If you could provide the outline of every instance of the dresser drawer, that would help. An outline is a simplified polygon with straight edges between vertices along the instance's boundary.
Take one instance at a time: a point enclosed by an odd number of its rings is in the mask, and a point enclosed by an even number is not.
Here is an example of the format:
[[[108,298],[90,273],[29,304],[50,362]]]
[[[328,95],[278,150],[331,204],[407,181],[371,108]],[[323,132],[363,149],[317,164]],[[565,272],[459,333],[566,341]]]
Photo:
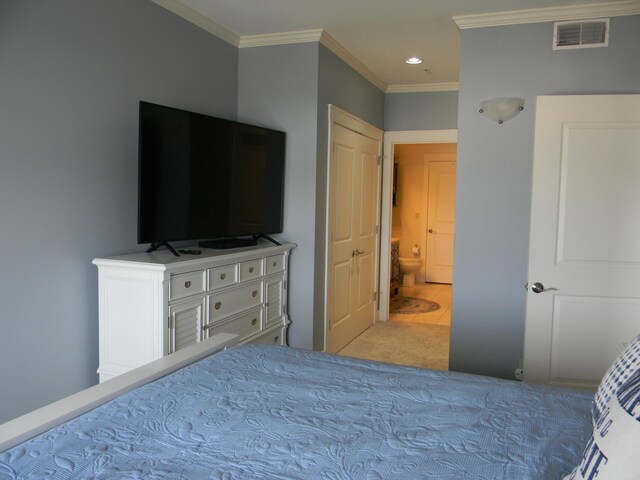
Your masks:
[[[255,334],[261,330],[262,316],[262,310],[255,310],[255,311],[248,313],[229,321],[212,323],[203,327],[204,331],[208,332],[208,339],[218,333],[227,333],[239,335],[239,342],[251,335]]]
[[[212,268],[208,269],[209,284],[209,289],[216,289],[235,284],[238,282],[237,267],[236,263]]]
[[[253,260],[245,261],[240,263],[240,282],[242,282],[261,277],[263,274],[263,259],[257,259]]]
[[[286,328],[279,328],[270,331],[262,335],[257,338],[250,341],[250,344],[263,345],[281,345],[286,346],[285,342]]]
[[[208,296],[208,301],[209,321],[214,322],[247,309],[261,305],[263,302],[263,284],[261,281],[238,287],[224,292],[212,294]]]
[[[284,259],[285,259],[284,255],[275,255],[277,256],[266,257],[266,276],[274,273],[283,272],[284,270]]]
[[[170,276],[169,293],[169,299],[170,301],[205,292],[204,283],[204,271],[202,270],[197,271],[174,275]]]

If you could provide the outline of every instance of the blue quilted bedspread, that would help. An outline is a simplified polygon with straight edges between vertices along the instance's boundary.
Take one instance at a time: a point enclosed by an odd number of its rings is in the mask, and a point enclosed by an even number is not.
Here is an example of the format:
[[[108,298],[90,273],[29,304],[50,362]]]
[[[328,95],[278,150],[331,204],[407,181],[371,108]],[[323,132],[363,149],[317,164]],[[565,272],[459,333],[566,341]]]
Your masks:
[[[242,346],[222,352],[136,390],[1,454],[0,459],[0,478],[193,479],[241,480],[254,479],[456,479],[490,480],[559,479],[574,467],[591,431],[590,411],[593,395],[572,390],[531,386],[513,381],[390,365],[273,346]]]

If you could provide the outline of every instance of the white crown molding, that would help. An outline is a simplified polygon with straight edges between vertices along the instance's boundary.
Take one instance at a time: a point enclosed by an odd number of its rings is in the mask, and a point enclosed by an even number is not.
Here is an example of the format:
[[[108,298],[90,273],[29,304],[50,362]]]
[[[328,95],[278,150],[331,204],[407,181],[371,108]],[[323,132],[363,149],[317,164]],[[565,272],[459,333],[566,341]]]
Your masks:
[[[352,68],[380,90],[385,93],[387,86],[387,84],[374,73],[325,31],[323,31],[320,40],[320,42],[332,52],[346,63]]]
[[[380,90],[384,92],[388,88],[386,84],[361,62],[339,43],[325,31],[321,29],[310,30],[258,35],[244,36],[240,37],[239,48],[248,48],[289,44],[306,43],[313,43],[317,42],[321,43]]]
[[[199,27],[232,45],[238,48],[241,38],[237,35],[205,16],[185,5],[178,0],[152,0],[153,2],[177,15]]]
[[[415,93],[434,92],[457,91],[459,90],[459,83],[455,82],[448,83],[419,84],[401,85],[389,85],[384,93]]]
[[[279,33],[241,36],[239,43],[239,48],[248,48],[266,46],[319,42],[323,33],[323,29],[316,29],[314,30],[296,31]]]
[[[618,2],[590,4],[556,7],[510,11],[472,15],[454,16],[453,19],[459,29],[467,29],[509,25],[569,20],[580,20],[592,18],[632,15],[640,14],[640,0],[623,0]]]

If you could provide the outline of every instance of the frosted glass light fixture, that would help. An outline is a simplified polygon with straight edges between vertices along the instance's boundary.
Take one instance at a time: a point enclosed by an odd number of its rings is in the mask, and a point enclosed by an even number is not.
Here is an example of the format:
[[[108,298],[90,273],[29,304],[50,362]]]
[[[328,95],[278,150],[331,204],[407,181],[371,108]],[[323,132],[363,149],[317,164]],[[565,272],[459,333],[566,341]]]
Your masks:
[[[510,98],[497,98],[486,100],[481,102],[479,112],[487,118],[500,124],[513,118],[521,111],[524,109],[524,98],[508,97]]]
[[[406,59],[405,58],[405,63],[412,65],[417,65],[422,63],[423,61],[421,58],[417,57],[413,56],[415,57],[410,57]]]

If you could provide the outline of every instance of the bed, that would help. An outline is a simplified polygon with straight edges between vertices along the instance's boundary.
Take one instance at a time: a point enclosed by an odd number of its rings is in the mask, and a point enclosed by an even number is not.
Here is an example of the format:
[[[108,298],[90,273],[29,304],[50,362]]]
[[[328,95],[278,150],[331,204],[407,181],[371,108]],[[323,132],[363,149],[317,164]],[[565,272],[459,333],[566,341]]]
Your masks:
[[[201,359],[167,375],[122,394],[102,405],[85,407],[86,413],[66,421],[0,453],[0,479],[27,478],[94,478],[263,479],[267,478],[288,479],[561,479],[575,467],[592,432],[593,394],[571,389],[537,386],[479,376],[398,366],[283,347],[254,345],[233,347]]]

